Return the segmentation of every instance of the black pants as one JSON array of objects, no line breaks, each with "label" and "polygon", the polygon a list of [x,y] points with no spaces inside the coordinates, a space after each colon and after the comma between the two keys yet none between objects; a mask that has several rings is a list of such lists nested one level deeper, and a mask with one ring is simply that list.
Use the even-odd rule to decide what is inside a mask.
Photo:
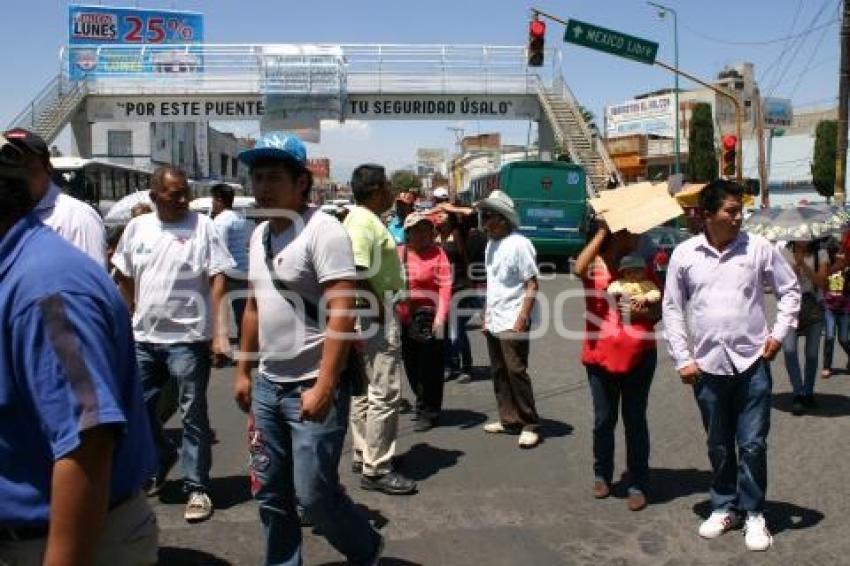
[{"label": "black pants", "polygon": [[529,338],[512,332],[503,332],[496,335],[485,332],[495,393],[497,399],[500,422],[507,428],[520,428],[527,425],[535,425],[539,422],[530,379],[527,369],[529,350]]},{"label": "black pants", "polygon": [[421,415],[427,418],[436,419],[441,411],[443,399],[445,362],[444,353],[444,340],[435,338],[424,341],[418,341],[411,338],[407,326],[402,329],[402,353],[403,361],[410,386],[416,396],[416,411]]}]

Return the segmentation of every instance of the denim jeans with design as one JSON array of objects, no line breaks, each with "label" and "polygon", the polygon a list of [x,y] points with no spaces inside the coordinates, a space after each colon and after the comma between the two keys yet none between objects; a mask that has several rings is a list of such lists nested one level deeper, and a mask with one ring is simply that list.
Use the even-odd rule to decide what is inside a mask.
[{"label": "denim jeans with design", "polygon": [[720,375],[702,374],[694,387],[694,391],[707,435],[708,454],[712,467],[711,501],[714,510],[736,510],[750,512],[761,512],[764,506],[767,483],[767,446],[766,441],[770,426],[772,379],[769,363],[759,360],[749,369],[737,375]]},{"label": "denim jeans with design", "polygon": [[328,541],[353,564],[372,564],[378,551],[380,536],[371,526],[365,514],[360,512],[340,484],[338,468],[348,424],[350,396],[342,387],[336,390],[332,407],[323,422],[304,421],[301,417],[301,393],[313,385],[314,381],[278,384],[258,375],[253,387],[251,423],[249,427],[251,482],[252,493],[259,504],[259,512],[266,539],[266,564],[296,566],[302,564],[302,540],[301,527],[296,505],[302,508],[305,516]]},{"label": "denim jeans with design", "polygon": [[136,355],[145,401],[160,462],[164,461],[175,449],[164,435],[162,423],[159,417],[158,404],[163,388],[169,380],[176,380],[178,395],[178,403],[182,420],[181,460],[185,491],[207,491],[209,487],[209,474],[211,466],[211,442],[212,436],[208,417],[207,390],[211,366],[209,342],[200,342],[165,344],[136,342]]}]

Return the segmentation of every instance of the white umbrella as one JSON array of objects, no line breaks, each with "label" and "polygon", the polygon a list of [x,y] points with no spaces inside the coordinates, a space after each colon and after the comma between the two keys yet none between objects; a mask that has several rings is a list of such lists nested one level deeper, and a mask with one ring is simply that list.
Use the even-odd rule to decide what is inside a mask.
[{"label": "white umbrella", "polygon": [[138,204],[146,204],[152,208],[154,207],[149,195],[149,191],[136,191],[122,198],[112,206],[104,217],[104,223],[110,224],[130,222],[131,214],[131,209]]}]

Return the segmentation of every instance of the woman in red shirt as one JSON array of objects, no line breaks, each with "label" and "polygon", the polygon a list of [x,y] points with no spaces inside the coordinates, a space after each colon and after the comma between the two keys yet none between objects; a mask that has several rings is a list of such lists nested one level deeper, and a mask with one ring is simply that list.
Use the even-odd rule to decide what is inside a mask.
[{"label": "woman in red shirt", "polygon": [[[657,361],[656,344],[652,333],[654,326],[660,318],[660,303],[647,307],[635,302],[619,304],[606,290],[616,276],[621,259],[636,249],[640,237],[623,230],[612,234],[605,223],[600,219],[598,229],[575,261],[575,272],[582,280],[585,290],[586,316],[586,331],[581,362],[586,366],[594,409],[593,453],[595,481],[592,494],[599,499],[611,494],[614,460],[614,432],[621,403],[626,442],[628,481],[628,508],[635,511],[645,508],[649,468],[649,433],[646,415],[649,392]],[[653,271],[647,267],[647,279],[657,281]]]},{"label": "woman in red shirt", "polygon": [[404,226],[407,245],[398,247],[405,271],[409,298],[399,303],[398,310],[402,326],[402,356],[410,386],[416,395],[415,430],[421,432],[436,426],[442,405],[445,367],[444,340],[452,289],[452,269],[445,251],[434,242],[434,225],[430,218],[420,213],[412,213],[405,219]]}]

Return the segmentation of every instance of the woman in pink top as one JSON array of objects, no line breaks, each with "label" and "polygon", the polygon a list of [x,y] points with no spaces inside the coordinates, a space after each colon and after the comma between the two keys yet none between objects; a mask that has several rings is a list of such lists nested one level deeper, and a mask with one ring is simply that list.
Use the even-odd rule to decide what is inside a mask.
[{"label": "woman in pink top", "polygon": [[405,271],[409,298],[399,303],[398,310],[402,326],[402,356],[410,385],[416,396],[415,430],[419,432],[428,430],[436,425],[442,407],[444,376],[444,335],[451,300],[452,270],[448,258],[442,248],[434,243],[434,226],[430,218],[419,213],[412,213],[405,219],[404,226],[407,245],[398,247]]}]

